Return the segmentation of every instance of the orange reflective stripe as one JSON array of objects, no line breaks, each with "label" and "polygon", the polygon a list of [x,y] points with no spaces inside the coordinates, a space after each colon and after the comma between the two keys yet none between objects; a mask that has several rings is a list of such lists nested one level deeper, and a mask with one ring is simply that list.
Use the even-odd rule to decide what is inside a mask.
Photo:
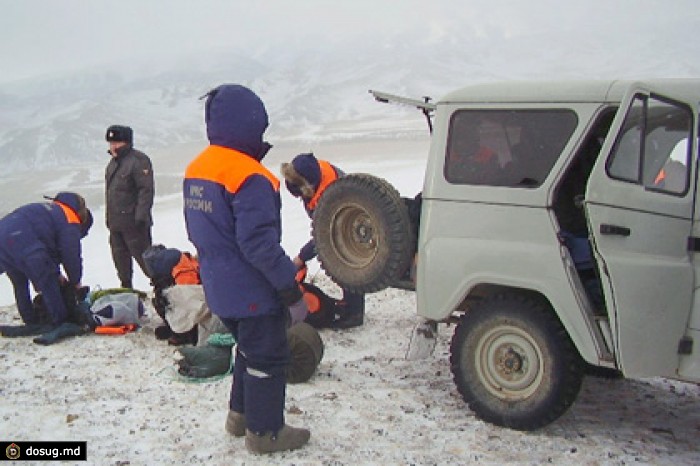
[{"label": "orange reflective stripe", "polygon": [[65,204],[58,201],[53,202],[58,205],[63,211],[66,217],[68,223],[75,223],[79,224],[81,223],[80,219],[78,215],[72,208]]},{"label": "orange reflective stripe", "polygon": [[240,187],[251,175],[258,174],[263,176],[269,180],[276,192],[281,185],[278,179],[258,161],[241,152],[220,146],[210,145],[187,167],[185,177],[191,179],[200,179],[214,182],[223,186],[229,192],[236,193]]},{"label": "orange reflective stripe", "polygon": [[322,194],[328,186],[338,178],[336,171],[330,163],[326,161],[320,160],[318,162],[321,173],[321,178],[318,189],[310,201],[308,202],[307,207],[311,210],[315,209]]}]

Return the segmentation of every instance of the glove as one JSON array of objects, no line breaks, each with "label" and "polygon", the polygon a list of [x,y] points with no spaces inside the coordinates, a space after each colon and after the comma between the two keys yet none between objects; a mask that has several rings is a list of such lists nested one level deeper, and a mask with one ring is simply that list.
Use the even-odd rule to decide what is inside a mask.
[{"label": "glove", "polygon": [[298,282],[296,283],[301,283],[305,280],[307,273],[307,268],[305,264],[303,266],[298,269],[294,279]]},{"label": "glove", "polygon": [[299,323],[304,321],[309,311],[308,306],[303,298],[288,307],[291,318],[291,327]]}]

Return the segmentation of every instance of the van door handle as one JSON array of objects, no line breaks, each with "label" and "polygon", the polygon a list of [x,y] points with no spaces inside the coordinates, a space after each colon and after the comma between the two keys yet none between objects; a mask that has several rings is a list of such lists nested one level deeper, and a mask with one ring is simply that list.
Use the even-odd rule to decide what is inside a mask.
[{"label": "van door handle", "polygon": [[630,236],[631,232],[630,228],[622,226],[607,224],[600,224],[600,233],[604,235],[617,235],[626,237]]}]

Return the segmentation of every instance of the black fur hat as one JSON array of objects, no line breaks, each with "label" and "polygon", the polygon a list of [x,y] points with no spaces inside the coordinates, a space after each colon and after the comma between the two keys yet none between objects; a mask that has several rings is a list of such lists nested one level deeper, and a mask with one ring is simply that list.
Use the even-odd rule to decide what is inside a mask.
[{"label": "black fur hat", "polygon": [[127,126],[117,125],[112,125],[107,129],[105,137],[106,141],[111,142],[124,142],[129,144],[133,144],[133,129]]}]

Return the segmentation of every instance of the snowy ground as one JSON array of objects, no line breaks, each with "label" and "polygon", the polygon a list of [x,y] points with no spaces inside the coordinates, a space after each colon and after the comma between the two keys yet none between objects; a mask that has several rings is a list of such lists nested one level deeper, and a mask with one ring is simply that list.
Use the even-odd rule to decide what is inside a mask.
[{"label": "snowy ground", "polygon": [[[230,379],[201,384],[185,383],[174,375],[175,348],[154,339],[153,330],[160,320],[150,308],[141,331],[124,336],[82,336],[44,348],[28,339],[0,338],[0,438],[7,441],[88,441],[88,464],[109,465],[196,464],[295,464],[299,465],[374,464],[659,464],[667,465],[700,464],[700,386],[664,380],[615,380],[587,377],[577,402],[559,421],[537,432],[523,433],[493,426],[477,420],[457,394],[448,365],[449,343],[453,328],[441,326],[440,340],[432,359],[412,363],[404,359],[410,331],[416,321],[414,293],[390,289],[368,296],[365,326],[341,332],[324,330],[325,355],[316,374],[308,383],[288,386],[286,416],[289,424],[311,428],[311,442],[302,450],[258,458],[246,452],[243,440],[230,437],[224,430]],[[405,195],[414,195],[421,186],[427,144],[422,140],[412,144],[355,143],[340,147],[313,147],[319,156],[337,163],[348,172],[363,171],[387,177]],[[186,248],[179,196],[180,177],[189,154],[152,154],[158,179],[154,239],[172,247]],[[103,225],[98,221],[85,242],[86,285],[117,286]],[[284,246],[292,256],[308,237],[308,223],[298,202],[288,196],[283,199]],[[85,193],[98,212],[102,185],[99,171],[74,188]],[[0,290],[0,324],[20,323],[7,288]],[[266,162],[276,173],[280,163],[311,147],[297,148],[278,146]],[[60,176],[51,176],[55,184],[35,186],[37,192],[51,193],[66,187],[57,185]],[[321,274],[316,275],[322,288],[334,295],[338,290]],[[4,192],[12,192],[12,180],[0,184]],[[33,201],[41,196],[16,190]],[[137,285],[142,287],[146,279],[137,275]]]},{"label": "snowy ground", "polygon": [[[288,386],[286,417],[289,424],[311,428],[311,441],[304,449],[260,458],[246,452],[243,440],[230,437],[224,430],[230,378],[200,385],[180,381],[174,373],[174,348],[154,339],[153,329],[160,321],[152,310],[141,331],[123,336],[82,336],[45,348],[28,339],[0,339],[0,364],[2,371],[0,426],[3,438],[10,441],[57,440],[88,441],[88,464],[112,465],[193,464],[306,464],[310,465],[359,464],[654,464],[675,465],[700,463],[700,386],[657,379],[640,381],[587,378],[577,402],[559,421],[535,433],[522,433],[493,426],[477,420],[456,393],[448,365],[448,348],[451,329],[442,326],[440,341],[433,358],[415,363],[403,359],[414,318],[414,293],[387,289],[367,297],[367,320],[363,327],[340,332],[324,330],[325,355],[315,376],[307,383]],[[13,307],[0,308],[0,321],[8,323],[17,318]],[[321,275],[321,286],[332,293],[335,286]]]}]

